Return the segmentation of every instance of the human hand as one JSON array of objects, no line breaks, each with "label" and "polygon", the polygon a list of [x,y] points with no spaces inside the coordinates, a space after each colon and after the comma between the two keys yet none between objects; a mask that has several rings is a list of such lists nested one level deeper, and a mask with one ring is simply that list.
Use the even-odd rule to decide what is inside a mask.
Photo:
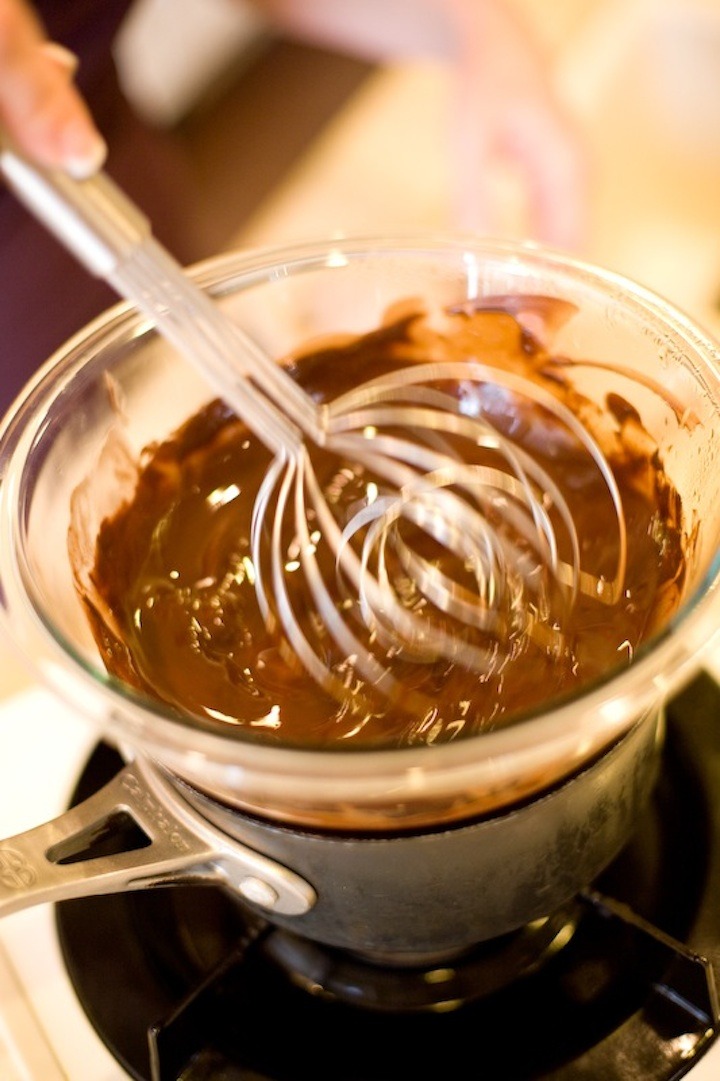
[{"label": "human hand", "polygon": [[497,180],[514,179],[513,196],[519,188],[524,199],[525,234],[530,238],[567,249],[582,247],[588,216],[587,167],[581,138],[554,95],[548,63],[532,34],[506,0],[362,0],[254,0],[273,21],[297,36],[376,61],[391,62],[422,57],[436,58],[447,64],[451,73],[452,103],[448,119],[450,171],[454,220],[461,227],[492,234],[503,228],[508,218]]},{"label": "human hand", "polygon": [[89,109],[74,85],[75,57],[61,46],[48,40],[37,14],[24,0],[0,0],[0,126],[17,149],[42,166],[62,169],[79,178],[90,175],[102,165],[106,155],[106,146],[92,120]]},{"label": "human hand", "polygon": [[583,246],[589,218],[588,164],[582,138],[556,97],[551,84],[549,66],[536,41],[509,6],[500,0],[484,0],[478,3],[450,0],[458,18],[458,48],[452,137],[455,157],[454,188],[457,214],[464,226],[492,233],[496,222],[503,217],[502,196],[496,183],[514,175],[523,191],[526,232],[530,238],[563,248],[578,249]]}]

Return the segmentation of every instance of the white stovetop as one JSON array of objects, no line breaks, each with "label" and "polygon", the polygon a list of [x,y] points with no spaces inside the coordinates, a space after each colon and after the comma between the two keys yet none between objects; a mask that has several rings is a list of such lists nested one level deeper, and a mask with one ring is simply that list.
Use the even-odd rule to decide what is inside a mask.
[{"label": "white stovetop", "polygon": [[[539,0],[518,0],[555,53],[557,82],[587,135],[596,171],[592,232],[586,257],[634,278],[668,297],[711,330],[720,330],[717,300],[720,290],[720,12],[712,0],[557,0],[552,6]],[[229,238],[228,247],[303,239],[331,234],[452,227],[443,162],[443,110],[448,91],[445,74],[432,66],[389,68],[371,79],[262,208],[240,237]],[[41,907],[6,918],[0,925],[0,1080],[10,1081],[120,1081],[126,1077],[89,1028],[63,973],[50,908]],[[57,815],[66,804],[76,776],[96,738],[90,728],[31,682],[11,653],[0,642],[0,838]],[[720,1074],[720,1047],[714,1047],[691,1071],[692,1081],[715,1081]],[[506,231],[514,236],[522,230],[509,205]],[[708,665],[720,677],[720,656]]]}]

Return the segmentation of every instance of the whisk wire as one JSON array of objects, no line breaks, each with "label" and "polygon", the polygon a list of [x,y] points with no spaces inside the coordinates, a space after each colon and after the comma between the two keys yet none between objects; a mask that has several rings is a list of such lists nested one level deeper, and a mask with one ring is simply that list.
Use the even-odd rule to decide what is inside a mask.
[{"label": "whisk wire", "polygon": [[[336,695],[341,689],[340,667],[348,665],[387,697],[400,693],[389,661],[399,653],[415,662],[435,663],[440,659],[484,672],[498,663],[497,641],[530,630],[534,611],[542,611],[547,572],[570,591],[569,604],[580,588],[602,597],[596,577],[580,571],[579,544],[571,513],[557,485],[531,456],[509,442],[483,417],[460,412],[457,398],[439,388],[455,379],[481,386],[492,380],[546,408],[574,434],[598,464],[621,521],[622,510],[613,476],[592,436],[558,400],[527,379],[474,362],[420,363],[367,382],[320,408],[294,380],[231,322],[220,316],[211,300],[194,288],[153,245],[122,270],[123,289],[142,304],[177,348],[210,375],[275,458],[254,499],[252,545],[258,602],[266,622],[281,624],[293,652],[315,680]],[[362,467],[388,487],[391,495],[382,495],[353,514],[349,522],[338,523],[327,504],[303,435],[313,444]],[[298,564],[318,619],[328,635],[325,645],[311,645],[287,582],[287,518],[299,553]],[[405,540],[399,524],[408,522],[456,560],[469,578],[461,584]],[[330,583],[324,580],[308,525],[310,507],[318,529],[333,554],[339,577]],[[557,537],[544,501],[554,508],[564,526],[570,550],[569,562],[559,559]],[[411,609],[397,591],[398,570],[415,584],[416,602]],[[490,452],[503,466],[466,461],[452,441],[458,441],[474,455]],[[622,523],[619,566],[608,598],[615,598],[624,570],[624,531]],[[337,582],[358,601],[345,609],[338,598]],[[365,630],[361,636],[351,626],[359,612]],[[486,637],[478,643],[462,631],[463,626]],[[265,567],[264,543],[269,543],[270,567]],[[537,599],[531,608],[526,604],[527,591]],[[359,557],[352,543],[362,535]],[[428,603],[444,620],[428,615]]]}]

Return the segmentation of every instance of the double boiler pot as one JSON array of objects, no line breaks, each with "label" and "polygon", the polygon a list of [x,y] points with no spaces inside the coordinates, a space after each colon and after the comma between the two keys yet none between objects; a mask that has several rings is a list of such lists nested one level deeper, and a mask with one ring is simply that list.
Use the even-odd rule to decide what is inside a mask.
[{"label": "double boiler pot", "polygon": [[[259,743],[239,726],[210,725],[132,690],[105,671],[76,589],[67,540],[75,492],[83,485],[83,532],[88,558],[99,524],[132,494],[131,480],[111,453],[118,434],[133,455],[175,431],[214,394],[132,306],[120,303],[85,328],[52,357],[6,415],[0,433],[0,620],[19,653],[54,694],[91,720],[100,737],[119,748],[127,764],[104,790],[57,820],[0,844],[0,913],[62,897],[195,881],[229,889],[249,910],[308,939],[399,963],[452,954],[548,916],[594,878],[623,847],[652,791],[662,746],[664,701],[699,668],[717,627],[720,562],[720,371],[717,345],[681,313],[636,284],[557,253],[530,246],[460,237],[403,237],[332,241],[221,256],[192,268],[194,280],[274,358],[325,334],[361,334],[376,328],[391,305],[416,297],[433,306],[456,305],[488,297],[551,297],[572,305],[572,315],[553,331],[552,352],[590,361],[576,373],[582,394],[601,405],[612,394],[632,401],[681,500],[687,567],[680,605],[631,658],[570,697],[537,703],[507,726],[439,745],[378,749],[303,748]],[[91,839],[130,814],[147,842],[115,855],[91,857]]]}]

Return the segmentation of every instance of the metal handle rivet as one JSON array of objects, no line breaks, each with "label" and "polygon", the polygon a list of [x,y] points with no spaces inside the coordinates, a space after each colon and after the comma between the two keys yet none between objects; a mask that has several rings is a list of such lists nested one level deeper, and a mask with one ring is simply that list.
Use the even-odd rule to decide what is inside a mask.
[{"label": "metal handle rivet", "polygon": [[238,888],[243,897],[247,900],[264,907],[270,909],[274,908],[279,898],[279,894],[275,888],[267,882],[254,876],[248,876],[239,883]]}]

